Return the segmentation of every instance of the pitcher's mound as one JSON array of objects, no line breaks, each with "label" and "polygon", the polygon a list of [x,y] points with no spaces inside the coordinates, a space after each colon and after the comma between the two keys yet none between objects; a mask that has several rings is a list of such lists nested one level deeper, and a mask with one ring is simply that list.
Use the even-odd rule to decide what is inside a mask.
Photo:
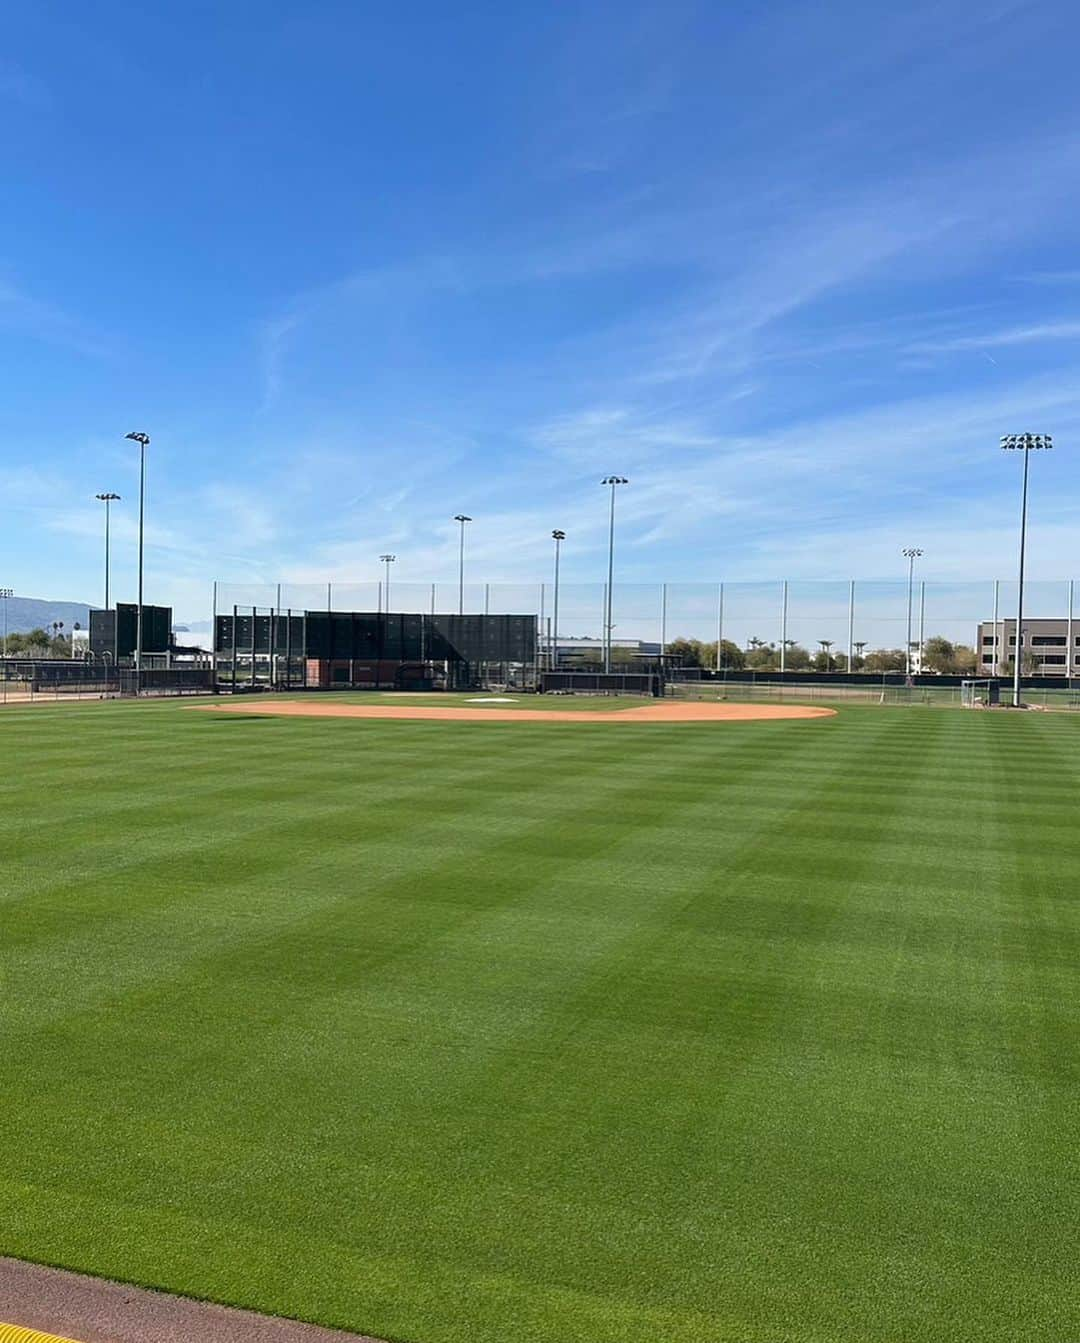
[{"label": "pitcher's mound", "polygon": [[833,709],[795,705],[769,705],[705,702],[658,702],[621,710],[588,710],[476,708],[457,706],[356,704],[337,702],[330,696],[295,700],[232,701],[191,707],[210,711],[265,715],[485,722],[542,722],[669,723],[825,718],[836,715]]}]

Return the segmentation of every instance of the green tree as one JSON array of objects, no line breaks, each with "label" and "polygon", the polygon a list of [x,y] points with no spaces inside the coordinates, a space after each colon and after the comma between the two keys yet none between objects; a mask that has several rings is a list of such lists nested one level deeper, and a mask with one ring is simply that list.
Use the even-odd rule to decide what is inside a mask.
[{"label": "green tree", "polygon": [[[745,656],[743,650],[730,640],[724,639],[721,644],[721,669],[742,670],[745,666]],[[716,667],[716,641],[703,646],[707,658],[705,665],[711,667]]]},{"label": "green tree", "polygon": [[680,637],[666,644],[665,652],[674,665],[688,667],[697,667],[714,665],[707,661],[703,661],[704,647],[699,640]]},{"label": "green tree", "polygon": [[811,655],[805,647],[792,641],[787,649],[785,657],[785,666],[787,670],[794,671],[808,670],[811,665]]},{"label": "green tree", "polygon": [[967,645],[957,644],[954,648],[954,657],[953,662],[955,674],[970,676],[977,671],[978,659],[975,649]]},{"label": "green tree", "polygon": [[[716,666],[716,642],[707,643],[694,639],[681,637],[669,642],[666,646],[667,656],[673,660],[673,665],[680,665],[686,667],[701,667],[712,671]],[[741,649],[729,640],[725,639],[722,643],[721,669],[741,669],[744,665],[744,655]]]},{"label": "green tree", "polygon": [[927,639],[923,645],[921,664],[922,670],[939,674],[953,674],[956,669],[956,649],[952,642],[939,635]]},{"label": "green tree", "polygon": [[640,666],[643,660],[635,650],[613,643],[610,652],[610,659],[612,667],[617,667],[624,671]]},{"label": "green tree", "polygon": [[866,671],[879,673],[901,671],[905,670],[906,660],[902,649],[874,649],[865,655],[864,666]]},{"label": "green tree", "polygon": [[760,670],[775,669],[779,664],[779,652],[775,644],[769,643],[755,637],[749,640],[749,650],[745,655],[744,664],[747,668]]}]

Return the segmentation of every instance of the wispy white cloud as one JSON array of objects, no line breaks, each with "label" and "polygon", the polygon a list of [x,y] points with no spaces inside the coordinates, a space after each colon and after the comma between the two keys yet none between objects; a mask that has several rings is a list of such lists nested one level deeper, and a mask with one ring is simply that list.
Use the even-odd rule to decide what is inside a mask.
[{"label": "wispy white cloud", "polygon": [[1062,320],[1032,325],[1016,326],[1003,330],[914,342],[907,348],[913,352],[928,353],[987,349],[1059,341],[1071,342],[1080,339],[1080,320]]},{"label": "wispy white cloud", "polygon": [[0,277],[0,326],[7,326],[45,343],[64,347],[80,354],[97,358],[113,357],[116,347],[91,325],[52,304],[38,299]]},{"label": "wispy white cloud", "polygon": [[1071,269],[1063,270],[1047,270],[1031,272],[1014,277],[1020,282],[1035,285],[1058,286],[1068,286],[1080,284],[1080,270]]}]

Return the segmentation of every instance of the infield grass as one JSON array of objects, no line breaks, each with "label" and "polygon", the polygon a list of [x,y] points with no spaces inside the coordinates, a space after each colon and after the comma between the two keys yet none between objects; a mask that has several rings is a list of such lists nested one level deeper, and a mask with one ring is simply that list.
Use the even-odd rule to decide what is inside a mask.
[{"label": "infield grass", "polygon": [[1080,858],[1080,722],[1063,716],[855,709],[818,721],[663,725],[419,723],[206,714],[173,702],[5,709],[1,714],[0,1252],[417,1343],[1055,1343],[1080,1336],[1077,1289]]}]

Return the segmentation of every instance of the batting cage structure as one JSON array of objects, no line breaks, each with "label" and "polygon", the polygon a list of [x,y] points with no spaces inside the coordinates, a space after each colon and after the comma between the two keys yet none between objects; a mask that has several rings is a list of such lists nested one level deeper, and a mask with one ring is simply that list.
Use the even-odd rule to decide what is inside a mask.
[{"label": "batting cage structure", "polygon": [[287,611],[234,608],[232,615],[217,615],[214,630],[214,660],[220,689],[384,689],[417,690],[456,689],[488,685],[527,687],[536,683],[537,621],[533,615],[436,615],[390,612]]}]

